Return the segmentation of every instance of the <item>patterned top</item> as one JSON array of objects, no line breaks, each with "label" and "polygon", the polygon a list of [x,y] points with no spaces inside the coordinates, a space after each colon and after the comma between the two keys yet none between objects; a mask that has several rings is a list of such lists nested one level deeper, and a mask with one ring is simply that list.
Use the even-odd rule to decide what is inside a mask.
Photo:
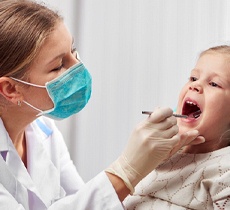
[{"label": "patterned top", "polygon": [[157,169],[152,172],[137,185],[135,192],[132,196],[128,196],[124,202],[127,210],[148,210],[152,209],[157,210],[185,210],[189,209],[206,210],[219,210],[230,209],[230,147],[226,147],[209,153],[197,154],[192,154],[178,153],[164,163],[160,165]]}]

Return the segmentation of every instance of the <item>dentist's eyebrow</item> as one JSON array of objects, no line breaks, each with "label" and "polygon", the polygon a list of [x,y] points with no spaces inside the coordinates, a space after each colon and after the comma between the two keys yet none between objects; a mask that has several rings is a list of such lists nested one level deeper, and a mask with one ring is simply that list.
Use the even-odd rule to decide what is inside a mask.
[{"label": "dentist's eyebrow", "polygon": [[55,57],[50,61],[47,63],[49,64],[55,61],[56,60],[60,59],[64,57],[66,53],[61,53],[63,54],[58,55]]},{"label": "dentist's eyebrow", "polygon": [[[62,53],[58,55],[51,59],[47,64],[49,64],[55,61],[56,60],[60,59],[64,57],[66,53]],[[72,36],[72,44],[73,46],[74,42],[74,39]],[[71,49],[72,47],[71,45]]]}]

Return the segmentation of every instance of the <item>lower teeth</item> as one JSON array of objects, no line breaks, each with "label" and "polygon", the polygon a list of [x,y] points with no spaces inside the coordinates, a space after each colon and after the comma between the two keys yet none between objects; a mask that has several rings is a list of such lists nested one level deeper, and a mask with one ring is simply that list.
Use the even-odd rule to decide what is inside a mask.
[{"label": "lower teeth", "polygon": [[201,114],[201,110],[199,110],[195,112],[190,114],[189,117],[196,118],[198,118],[200,115]]}]

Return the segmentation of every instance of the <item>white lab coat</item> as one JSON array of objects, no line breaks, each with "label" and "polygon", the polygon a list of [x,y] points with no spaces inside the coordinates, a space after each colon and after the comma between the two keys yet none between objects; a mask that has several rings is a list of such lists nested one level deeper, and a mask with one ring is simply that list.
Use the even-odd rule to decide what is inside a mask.
[{"label": "white lab coat", "polygon": [[103,171],[89,182],[84,184],[70,158],[68,151],[61,134],[56,127],[53,121],[45,117],[41,117],[26,127],[27,161],[27,170],[21,160],[5,128],[1,119],[0,120],[0,206],[0,210],[74,210],[72,209],[81,210],[85,209],[90,210],[98,210],[109,209],[117,210],[124,209],[122,204],[119,200],[112,185]]}]

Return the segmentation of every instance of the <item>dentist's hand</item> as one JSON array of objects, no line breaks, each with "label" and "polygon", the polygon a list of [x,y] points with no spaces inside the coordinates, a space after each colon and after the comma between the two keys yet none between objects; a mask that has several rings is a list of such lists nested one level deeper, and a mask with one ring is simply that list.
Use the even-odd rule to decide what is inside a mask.
[{"label": "dentist's hand", "polygon": [[192,130],[190,131],[189,131],[180,135],[180,141],[175,145],[173,149],[170,153],[169,157],[170,157],[183,147],[189,145],[197,145],[205,142],[205,138],[202,136],[195,135],[199,133],[197,130]]},{"label": "dentist's hand", "polygon": [[132,194],[137,183],[147,175],[160,164],[165,160],[175,153],[184,146],[190,143],[197,138],[199,134],[197,130],[190,131],[184,134],[178,134],[179,129],[177,125],[176,117],[172,116],[173,112],[170,108],[158,108],[145,120],[139,124],[136,128],[132,133],[126,148],[123,153],[106,171],[113,174],[119,176],[130,190]]}]

